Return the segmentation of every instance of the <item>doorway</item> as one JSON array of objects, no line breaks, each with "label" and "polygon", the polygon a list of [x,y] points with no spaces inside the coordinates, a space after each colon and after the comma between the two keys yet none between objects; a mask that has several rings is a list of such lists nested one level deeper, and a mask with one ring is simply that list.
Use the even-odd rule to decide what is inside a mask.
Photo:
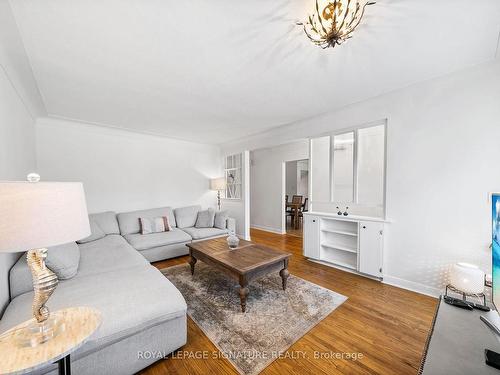
[{"label": "doorway", "polygon": [[303,225],[303,213],[308,211],[309,189],[309,159],[285,161],[284,174],[284,197],[283,195],[284,209],[285,229],[287,234],[302,237]]}]

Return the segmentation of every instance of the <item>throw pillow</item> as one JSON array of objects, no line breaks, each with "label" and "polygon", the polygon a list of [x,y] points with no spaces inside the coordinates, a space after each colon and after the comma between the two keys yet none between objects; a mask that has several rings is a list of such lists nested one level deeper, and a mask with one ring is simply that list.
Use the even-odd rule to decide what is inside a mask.
[{"label": "throw pillow", "polygon": [[174,210],[176,223],[178,228],[185,228],[194,227],[196,223],[198,213],[201,209],[201,205],[195,205],[191,206],[176,208],[175,211]]},{"label": "throw pillow", "polygon": [[199,211],[197,217],[197,219],[195,225],[196,228],[210,228],[214,227],[215,214],[215,210],[211,208],[208,209],[203,211]]},{"label": "throw pillow", "polygon": [[55,273],[60,280],[70,279],[77,274],[80,258],[80,250],[78,246],[75,242],[64,244],[48,248],[47,257],[45,261],[47,267]]},{"label": "throw pillow", "polygon": [[169,231],[172,229],[166,216],[151,218],[139,218],[141,230],[141,234],[147,234],[163,232]]},{"label": "throw pillow", "polygon": [[83,239],[76,241],[77,243],[81,244],[97,240],[105,237],[106,235],[105,233],[95,221],[91,220],[89,220],[91,232],[90,236],[87,237]]},{"label": "throw pillow", "polygon": [[226,223],[229,216],[228,215],[227,211],[219,211],[215,213],[214,227],[221,229],[226,229]]}]

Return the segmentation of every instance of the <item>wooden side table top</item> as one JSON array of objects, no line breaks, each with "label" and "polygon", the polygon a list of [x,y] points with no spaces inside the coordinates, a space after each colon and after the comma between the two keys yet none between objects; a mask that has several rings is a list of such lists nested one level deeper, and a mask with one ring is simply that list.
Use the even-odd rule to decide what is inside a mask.
[{"label": "wooden side table top", "polygon": [[0,374],[22,374],[42,368],[63,358],[83,345],[89,338],[99,327],[101,323],[101,314],[98,310],[87,307],[74,307],[52,312],[51,315],[57,314],[63,320],[65,327],[64,331],[60,333],[54,338],[47,342],[34,347],[19,347],[16,342],[15,335],[16,331],[29,324],[33,320],[24,322],[17,326],[0,335]]}]

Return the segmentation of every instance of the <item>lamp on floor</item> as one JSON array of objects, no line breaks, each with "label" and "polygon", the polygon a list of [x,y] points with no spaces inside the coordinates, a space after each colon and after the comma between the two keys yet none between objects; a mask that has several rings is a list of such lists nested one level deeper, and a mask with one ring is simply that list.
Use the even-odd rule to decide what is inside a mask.
[{"label": "lamp on floor", "polygon": [[226,186],[226,182],[224,177],[220,177],[218,178],[214,178],[210,180],[210,189],[216,191],[217,191],[217,200],[218,208],[220,211],[221,207],[221,199],[220,195],[221,191],[225,190]]},{"label": "lamp on floor", "polygon": [[40,177],[36,174],[30,174],[27,182],[0,182],[0,252],[23,252],[27,250],[27,260],[33,279],[34,295],[32,309],[34,319],[24,328],[18,332],[19,344],[29,346],[35,346],[48,341],[64,329],[64,325],[58,318],[57,314],[51,315],[48,308],[45,304],[56,288],[58,281],[57,276],[44,264],[47,256],[47,247],[68,243],[87,237],[90,233],[90,229],[83,185],[77,182],[39,182]]}]

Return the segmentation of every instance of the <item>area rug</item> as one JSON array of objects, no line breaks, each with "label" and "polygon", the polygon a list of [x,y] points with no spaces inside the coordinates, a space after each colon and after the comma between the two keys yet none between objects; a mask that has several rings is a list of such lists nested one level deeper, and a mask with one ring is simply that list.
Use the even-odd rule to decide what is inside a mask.
[{"label": "area rug", "polygon": [[292,275],[289,277],[286,291],[282,291],[282,282],[278,273],[271,275],[250,283],[246,311],[242,314],[238,292],[239,288],[238,283],[202,262],[197,262],[194,276],[191,275],[189,264],[184,264],[160,270],[180,291],[187,302],[188,314],[220,351],[220,356],[229,360],[242,375],[256,375],[277,358],[282,357],[290,346],[344,302],[347,297]]}]

